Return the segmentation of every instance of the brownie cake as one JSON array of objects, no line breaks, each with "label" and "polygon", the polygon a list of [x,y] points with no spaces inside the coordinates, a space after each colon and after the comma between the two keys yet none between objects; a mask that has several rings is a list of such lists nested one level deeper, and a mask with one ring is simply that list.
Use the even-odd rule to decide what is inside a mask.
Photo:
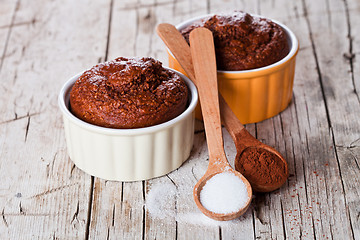
[{"label": "brownie cake", "polygon": [[172,71],[162,67],[162,63],[151,58],[126,58],[120,57],[111,61],[99,64],[84,72],[75,83],[70,94],[70,104],[72,113],[79,118],[89,123],[104,127],[115,128],[138,128],[151,126],[165,122],[179,115],[186,109],[188,100],[188,89],[186,83],[181,79],[179,75]]},{"label": "brownie cake", "polygon": [[205,19],[195,22],[181,31],[185,39],[189,42],[189,34],[194,28],[201,27],[205,27],[212,31],[214,38],[215,47],[218,69],[232,71],[254,69],[270,65],[284,58],[289,53],[289,48],[284,30],[278,25],[267,19],[254,16],[243,12],[238,11],[227,15],[215,15]]}]

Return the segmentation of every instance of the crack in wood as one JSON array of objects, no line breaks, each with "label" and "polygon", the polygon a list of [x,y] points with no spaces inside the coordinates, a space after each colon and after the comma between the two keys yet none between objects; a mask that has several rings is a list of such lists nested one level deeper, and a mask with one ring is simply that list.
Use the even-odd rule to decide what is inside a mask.
[{"label": "crack in wood", "polygon": [[31,117],[29,116],[29,112],[27,115],[28,115],[28,119],[25,131],[25,137],[24,141],[26,142],[27,141],[28,131],[29,133],[30,121]]},{"label": "crack in wood", "polygon": [[115,210],[116,208],[114,203],[113,205],[112,218],[112,225],[114,228],[115,218]]},{"label": "crack in wood", "polygon": [[[49,162],[46,166],[46,172],[47,178],[49,178],[51,173],[53,173],[54,165],[54,163],[56,159],[58,153],[57,151],[54,155],[53,159],[52,160],[50,164]],[[42,161],[45,161],[43,160],[45,159],[41,158]],[[70,174],[70,179],[71,177],[71,172]]]},{"label": "crack in wood", "polygon": [[107,230],[107,234],[106,239],[109,240],[110,239],[109,236],[110,231],[110,227],[108,227]]},{"label": "crack in wood", "polygon": [[357,139],[350,143],[350,148],[354,147],[358,147],[355,145],[354,144],[360,140],[360,138],[357,138]]},{"label": "crack in wood", "polygon": [[[269,226],[270,230],[270,234],[272,238],[273,239],[274,239],[273,236],[273,231],[272,222],[270,218],[268,222],[267,222]],[[269,204],[271,207],[271,199],[269,199],[270,203]],[[265,194],[268,196],[269,196],[269,194]]]},{"label": "crack in wood", "polygon": [[36,18],[31,19],[33,20],[27,21],[26,21],[14,23],[11,25],[12,24],[4,25],[0,26],[0,29],[8,28],[13,27],[15,27],[27,25],[33,25],[37,22]]},{"label": "crack in wood", "polygon": [[15,85],[17,81],[18,73],[18,69],[16,68],[13,79],[13,82],[12,80],[13,85]]},{"label": "crack in wood", "polygon": [[113,6],[114,0],[111,0],[110,4],[109,13],[108,27],[107,32],[107,39],[106,44],[105,55],[104,60],[107,61],[108,59],[109,47],[111,31],[112,15],[113,10]]},{"label": "crack in wood", "polygon": [[78,222],[79,222],[78,218],[79,210],[79,200],[77,203],[77,207],[75,213],[74,213],[71,221],[71,225],[75,220]]},{"label": "crack in wood", "polygon": [[5,206],[2,211],[2,218],[4,223],[6,227],[8,227],[8,223],[5,217],[4,210],[5,212]]},{"label": "crack in wood", "polygon": [[71,187],[75,185],[78,185],[78,183],[74,183],[66,185],[65,185],[58,187],[50,189],[41,193],[35,195],[29,198],[36,198],[41,197],[46,195],[51,194],[55,192],[60,191],[67,188]]},{"label": "crack in wood", "polygon": [[305,0],[302,0],[303,9],[304,15],[308,29],[309,33],[309,38],[311,43],[312,49],[313,54],[314,58],[319,81],[321,92],[324,102],[325,109],[327,121],[330,129],[331,127],[332,129],[332,124],[331,122],[328,104],[325,93],[325,89],[324,86],[321,72],[318,57],[318,53],[317,55],[315,43],[311,26],[310,21],[308,14],[308,11],[306,5]]},{"label": "crack in wood", "polygon": [[70,173],[70,177],[69,177],[71,180],[73,173],[74,170],[76,166],[73,162]]},{"label": "crack in wood", "polygon": [[145,182],[143,179],[142,184],[142,194],[143,200],[145,203],[145,199],[146,191],[145,193],[146,189],[145,186]]},{"label": "crack in wood", "polygon": [[179,221],[175,220],[175,240],[179,239],[178,238],[178,222]]},{"label": "crack in wood", "polygon": [[287,239],[286,231],[285,218],[285,213],[284,213],[282,200],[280,199],[281,214],[282,218],[282,225],[283,229],[284,239]]},{"label": "crack in wood", "polygon": [[43,112],[37,112],[29,114],[29,113],[23,116],[18,117],[16,112],[13,114],[15,115],[13,119],[11,119],[0,122],[0,125],[3,124],[9,123],[15,121],[30,117],[41,114]]},{"label": "crack in wood", "polygon": [[52,216],[52,214],[46,213],[30,213],[24,212],[26,213],[5,213],[4,216],[11,217],[25,217],[23,216],[30,217],[47,217]]},{"label": "crack in wood", "polygon": [[[135,25],[135,32],[133,48],[133,54],[134,56],[138,55],[135,53],[137,53],[136,46],[137,46],[136,44],[139,33],[139,25],[140,19],[139,21],[140,16],[138,7],[136,7],[135,13],[136,15],[135,20],[136,18]],[[137,0],[137,4],[139,5],[139,0]]]},{"label": "crack in wood", "polygon": [[16,16],[16,14],[19,9],[20,4],[20,0],[17,0],[14,11],[12,15],[11,21],[10,24],[7,34],[4,46],[4,49],[0,59],[0,74],[1,72],[4,61],[8,46],[10,38],[14,24]]},{"label": "crack in wood", "polygon": [[306,133],[305,135],[306,145],[308,156],[309,156],[311,151],[310,150],[308,138],[308,134]]},{"label": "crack in wood", "polygon": [[252,209],[252,221],[253,231],[253,235],[254,239],[257,239],[256,232],[256,228],[255,215],[253,207]]},{"label": "crack in wood", "polygon": [[354,152],[350,149],[348,149],[353,158],[358,169],[360,169],[359,161]]},{"label": "crack in wood", "polygon": [[263,195],[258,195],[257,198],[255,198],[256,201],[255,202],[254,211],[255,217],[261,224],[262,225],[266,225],[269,223],[264,220],[263,221],[263,217],[260,209],[260,203],[263,203],[264,199],[264,195],[262,194]]},{"label": "crack in wood", "polygon": [[[124,182],[121,182],[121,203],[123,203],[124,195]],[[122,204],[121,205],[122,207]]]},{"label": "crack in wood", "polygon": [[194,167],[197,165],[193,166],[192,165],[191,172],[193,176],[197,183],[198,179],[199,180],[196,176],[194,172]]},{"label": "crack in wood", "polygon": [[87,240],[89,239],[90,229],[91,218],[92,210],[93,201],[94,185],[94,178],[95,177],[91,176],[90,190],[89,197],[88,207],[87,214],[88,212],[87,217],[85,229],[85,240]]},{"label": "crack in wood", "polygon": [[353,67],[355,55],[353,52],[353,39],[351,29],[351,23],[349,9],[348,5],[347,0],[343,0],[345,10],[345,14],[347,27],[347,37],[349,40],[349,49],[347,55],[348,53],[348,60],[350,65],[351,79],[354,91],[354,92],[356,95],[358,101],[360,104],[360,97],[357,91],[355,82],[354,69],[354,65]]},{"label": "crack in wood", "polygon": [[311,122],[309,112],[308,104],[306,100],[305,95],[304,96],[305,101],[304,101],[306,113],[307,121],[310,132],[311,130]]},{"label": "crack in wood", "polygon": [[[142,240],[146,239],[145,238],[146,226],[146,213],[145,204],[144,204],[142,208]],[[145,202],[145,190],[146,192],[145,185],[145,181],[142,181],[142,189],[143,201]]]},{"label": "crack in wood", "polygon": [[172,183],[176,188],[177,190],[178,188],[178,186],[171,177],[167,174],[166,175],[166,176]]},{"label": "crack in wood", "polygon": [[292,100],[294,104],[295,117],[296,121],[297,128],[299,137],[301,138],[300,125],[299,120],[299,116],[297,108],[297,104],[295,95],[294,93]]},{"label": "crack in wood", "polygon": [[24,212],[23,208],[21,204],[21,200],[19,203],[19,211],[20,215],[25,215],[25,210]]},{"label": "crack in wood", "polygon": [[146,239],[145,238],[145,234],[146,220],[146,215],[145,204],[142,208],[142,213],[143,211],[142,218],[142,240]]},{"label": "crack in wood", "polygon": [[255,138],[258,139],[258,134],[257,123],[254,123],[254,124]]},{"label": "crack in wood", "polygon": [[301,202],[299,194],[297,196],[299,210],[300,218],[299,233],[299,239],[302,239],[302,233],[303,217],[304,219],[301,205]]},{"label": "crack in wood", "polygon": [[[282,118],[282,114],[279,114],[280,122],[281,130],[281,134],[283,138],[283,140],[286,139],[285,135],[283,119]],[[274,135],[276,140],[276,134],[277,136],[276,132],[275,127],[274,130]],[[284,145],[285,149],[287,149],[286,145],[286,141],[282,141],[284,142]],[[286,153],[286,152],[285,150],[285,155]]]}]

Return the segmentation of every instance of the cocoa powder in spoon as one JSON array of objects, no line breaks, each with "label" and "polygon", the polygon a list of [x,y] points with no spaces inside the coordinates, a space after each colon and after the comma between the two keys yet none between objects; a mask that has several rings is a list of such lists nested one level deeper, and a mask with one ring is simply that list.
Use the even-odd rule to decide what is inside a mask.
[{"label": "cocoa powder in spoon", "polygon": [[286,180],[287,176],[287,172],[285,163],[275,154],[270,152],[265,149],[252,147],[247,147],[235,160],[235,169],[245,176],[251,184],[255,191],[258,186],[264,186],[270,188],[278,186]]}]

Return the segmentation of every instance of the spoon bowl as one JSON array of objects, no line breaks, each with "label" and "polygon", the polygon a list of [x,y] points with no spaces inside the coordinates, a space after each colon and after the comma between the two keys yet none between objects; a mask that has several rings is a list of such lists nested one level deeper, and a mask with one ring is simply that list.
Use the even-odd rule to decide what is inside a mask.
[{"label": "spoon bowl", "polygon": [[246,204],[245,202],[245,207],[237,211],[235,211],[231,213],[218,213],[211,211],[204,207],[202,203],[201,202],[200,194],[207,182],[213,177],[218,174],[226,172],[230,172],[238,177],[243,181],[246,186],[248,196],[252,196],[252,191],[250,183],[249,183],[243,175],[236,171],[230,168],[225,171],[217,171],[219,170],[214,168],[214,171],[208,170],[204,176],[198,181],[193,190],[193,194],[195,202],[198,208],[207,216],[213,219],[220,221],[226,221],[238,218],[239,217],[245,213],[250,205],[251,201],[251,197],[248,197]]},{"label": "spoon bowl", "polygon": [[[254,191],[259,192],[271,192],[281,187],[286,181],[288,177],[288,164],[281,154],[273,148],[261,142],[251,135],[244,127],[228,106],[220,94],[219,100],[220,104],[222,121],[234,141],[237,152],[235,160],[235,169],[243,174],[251,184]],[[265,182],[264,179],[254,179],[253,174],[249,174],[244,167],[246,159],[244,156],[251,151],[253,157],[258,157],[258,163],[260,164],[264,163],[271,164],[276,171],[271,173],[271,178],[276,178],[276,181],[270,182]]]}]

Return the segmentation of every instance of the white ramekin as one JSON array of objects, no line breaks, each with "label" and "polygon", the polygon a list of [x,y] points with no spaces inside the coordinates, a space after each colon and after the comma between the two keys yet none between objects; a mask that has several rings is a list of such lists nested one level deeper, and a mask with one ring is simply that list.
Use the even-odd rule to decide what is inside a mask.
[{"label": "white ramekin", "polygon": [[187,108],[182,114],[171,120],[161,124],[145,128],[129,129],[114,129],[96,126],[83,121],[73,115],[69,109],[69,96],[73,85],[82,73],[76,75],[66,82],[59,93],[58,103],[63,115],[64,127],[68,153],[71,159],[78,168],[89,174],[106,180],[129,181],[144,180],[164,175],[178,168],[189,156],[193,145],[194,129],[194,110],[198,100],[198,94],[195,86],[186,76],[176,71],[186,83],[189,89],[189,103]]}]

